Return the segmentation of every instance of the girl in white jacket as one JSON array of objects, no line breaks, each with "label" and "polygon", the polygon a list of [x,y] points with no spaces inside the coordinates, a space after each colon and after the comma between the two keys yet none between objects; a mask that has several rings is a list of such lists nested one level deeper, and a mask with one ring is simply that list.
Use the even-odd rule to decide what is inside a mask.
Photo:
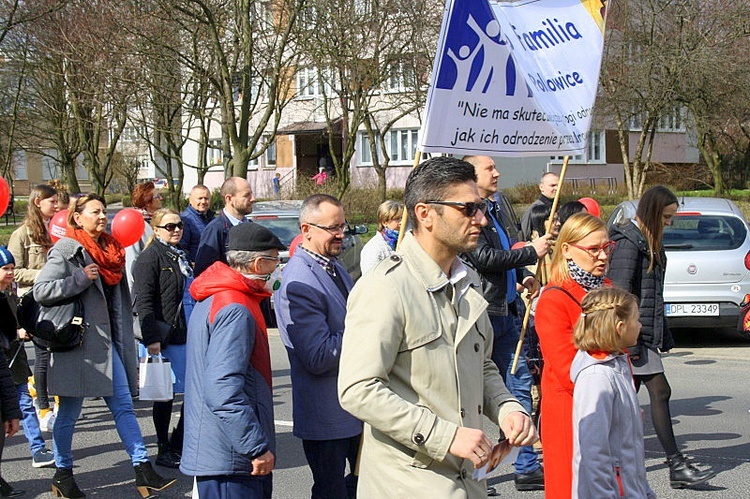
[{"label": "girl in white jacket", "polygon": [[590,291],[581,302],[582,314],[574,330],[574,344],[579,350],[571,366],[571,380],[575,383],[573,420],[574,426],[573,486],[572,497],[597,499],[622,497],[633,498],[655,498],[646,477],[642,413],[637,399],[627,347],[636,343],[641,327],[636,297],[620,288],[606,287]]}]

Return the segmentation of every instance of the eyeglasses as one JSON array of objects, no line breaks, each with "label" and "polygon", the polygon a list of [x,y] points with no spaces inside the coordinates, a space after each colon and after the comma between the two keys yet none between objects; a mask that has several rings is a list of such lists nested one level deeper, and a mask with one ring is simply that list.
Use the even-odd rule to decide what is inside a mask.
[{"label": "eyeglasses", "polygon": [[183,222],[181,220],[180,222],[174,223],[169,223],[162,226],[156,226],[157,228],[161,228],[166,230],[169,232],[173,232],[176,230],[182,230],[184,226]]},{"label": "eyeglasses", "polygon": [[488,202],[486,199],[479,202],[461,202],[447,201],[431,200],[424,203],[451,206],[463,212],[466,217],[473,218],[479,210],[483,213],[487,210]]},{"label": "eyeglasses", "polygon": [[568,243],[569,245],[585,251],[594,259],[598,258],[601,252],[604,252],[606,256],[610,255],[614,249],[616,243],[612,241],[608,241],[608,242],[601,246],[597,246],[585,247],[572,243]]},{"label": "eyeglasses", "polygon": [[345,223],[344,224],[329,226],[325,226],[313,223],[307,223],[310,225],[326,231],[333,235],[341,233],[345,233],[349,229],[349,225]]},{"label": "eyeglasses", "polygon": [[276,257],[270,256],[262,255],[257,258],[259,259],[271,261],[278,263],[281,261],[280,257]]}]

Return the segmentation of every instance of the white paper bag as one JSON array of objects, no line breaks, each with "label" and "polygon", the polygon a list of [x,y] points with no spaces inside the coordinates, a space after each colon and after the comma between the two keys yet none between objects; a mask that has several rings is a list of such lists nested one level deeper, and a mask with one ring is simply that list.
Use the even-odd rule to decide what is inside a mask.
[{"label": "white paper bag", "polygon": [[166,362],[160,354],[157,356],[148,356],[141,358],[139,373],[139,399],[146,401],[169,401],[173,399],[173,389],[171,367],[171,363],[167,361]]}]

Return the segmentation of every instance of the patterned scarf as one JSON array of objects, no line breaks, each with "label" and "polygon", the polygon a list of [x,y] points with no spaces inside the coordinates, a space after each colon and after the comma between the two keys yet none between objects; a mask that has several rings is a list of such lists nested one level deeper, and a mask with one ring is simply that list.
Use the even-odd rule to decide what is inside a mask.
[{"label": "patterned scarf", "polygon": [[583,287],[587,292],[602,287],[604,280],[604,276],[598,277],[582,269],[571,259],[567,260],[570,277],[577,283]]},{"label": "patterned scarf", "polygon": [[159,237],[155,235],[155,239],[160,243],[166,246],[168,250],[174,254],[178,257],[178,261],[181,273],[187,278],[193,278],[193,270],[189,263],[187,259],[186,253],[182,250],[170,244]]},{"label": "patterned scarf", "polygon": [[81,243],[94,262],[99,266],[99,272],[105,284],[112,286],[120,282],[125,264],[125,251],[122,245],[112,236],[105,232],[101,233],[98,242],[93,239],[89,234],[82,229],[67,227],[66,237],[74,239]]},{"label": "patterned scarf", "polygon": [[394,230],[387,227],[385,227],[381,232],[383,238],[388,245],[392,250],[396,250],[395,249],[399,235],[399,231]]}]

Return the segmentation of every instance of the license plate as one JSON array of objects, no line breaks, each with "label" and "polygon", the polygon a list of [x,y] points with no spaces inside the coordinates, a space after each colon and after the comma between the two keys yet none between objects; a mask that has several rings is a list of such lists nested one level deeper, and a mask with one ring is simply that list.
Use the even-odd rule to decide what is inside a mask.
[{"label": "license plate", "polygon": [[675,304],[665,304],[665,315],[674,317],[685,316],[720,316],[719,304],[715,303],[703,303],[699,304],[689,303],[677,303]]}]

